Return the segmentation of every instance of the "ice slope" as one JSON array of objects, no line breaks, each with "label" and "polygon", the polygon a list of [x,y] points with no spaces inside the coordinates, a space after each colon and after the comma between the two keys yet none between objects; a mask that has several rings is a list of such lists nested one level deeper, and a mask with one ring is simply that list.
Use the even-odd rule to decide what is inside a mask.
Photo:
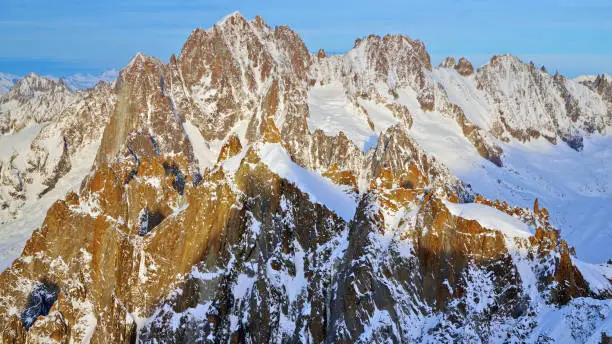
[{"label": "ice slope", "polygon": [[197,158],[199,168],[203,171],[207,168],[211,168],[216,162],[221,148],[222,142],[212,143],[205,140],[197,127],[190,122],[188,121],[183,123],[183,127],[192,145],[195,157]]},{"label": "ice slope", "polygon": [[383,131],[399,122],[399,121],[388,108],[371,100],[359,99],[358,102],[367,112],[368,118],[373,122],[376,133]]},{"label": "ice slope", "polygon": [[471,160],[481,158],[473,146],[463,135],[461,129],[455,120],[444,116],[437,111],[425,112],[422,109],[417,99],[417,95],[415,91],[408,87],[397,89],[398,97],[397,101],[408,107],[413,119],[413,124],[409,133],[425,151],[444,163],[454,172],[458,170],[468,170],[472,168]]}]

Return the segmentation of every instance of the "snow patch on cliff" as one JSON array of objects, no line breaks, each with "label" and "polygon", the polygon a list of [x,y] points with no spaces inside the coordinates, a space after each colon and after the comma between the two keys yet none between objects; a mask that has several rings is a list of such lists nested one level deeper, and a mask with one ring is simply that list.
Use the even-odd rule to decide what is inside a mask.
[{"label": "snow patch on cliff", "polygon": [[518,219],[511,216],[495,208],[486,205],[475,203],[467,203],[459,204],[443,200],[443,202],[453,216],[457,216],[466,219],[476,221],[484,227],[488,229],[496,230],[501,232],[506,236],[512,237],[527,238],[533,234],[530,228],[524,223]]},{"label": "snow patch on cliff", "polygon": [[353,218],[357,205],[354,199],[344,192],[342,188],[323,177],[296,164],[279,144],[265,143],[258,147],[259,154],[261,161],[269,167],[271,171],[293,183],[302,191],[308,194],[311,201],[325,206],[334,212],[348,222]]},{"label": "snow patch on cliff", "polygon": [[223,142],[217,142],[211,143],[206,141],[197,127],[187,120],[183,125],[184,129],[191,143],[193,150],[193,152],[198,161],[198,165],[201,171],[205,170],[207,168],[211,168],[216,162]]}]

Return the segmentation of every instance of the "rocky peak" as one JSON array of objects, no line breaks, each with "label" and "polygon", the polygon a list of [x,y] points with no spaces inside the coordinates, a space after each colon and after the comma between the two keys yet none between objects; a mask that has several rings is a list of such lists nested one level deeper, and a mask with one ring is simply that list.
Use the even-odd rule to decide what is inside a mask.
[{"label": "rocky peak", "polygon": [[25,100],[37,97],[44,93],[57,92],[70,92],[62,80],[57,81],[44,77],[38,75],[32,72],[27,75],[22,79],[16,82],[14,86],[6,97]]},{"label": "rocky peak", "polygon": [[447,57],[440,63],[439,67],[444,68],[453,68],[457,70],[457,72],[463,76],[468,76],[473,73],[474,69],[470,61],[463,57],[461,57],[457,63],[454,57]]},{"label": "rocky peak", "polygon": [[216,26],[222,27],[228,25],[235,25],[239,24],[246,23],[245,19],[239,11],[235,11],[227,15],[218,21],[215,25]]},{"label": "rocky peak", "polygon": [[431,79],[427,77],[426,73],[431,70],[430,57],[422,42],[403,35],[387,35],[383,37],[372,35],[355,41],[355,47],[342,56],[335,55],[325,59],[316,59],[310,68],[309,75],[309,81],[310,85],[324,84],[334,82],[343,84],[344,88],[351,94],[356,95],[363,94],[371,95],[376,92],[375,83],[385,83],[391,92],[397,88],[410,87],[418,93],[418,100],[422,108],[427,111],[433,110],[434,106],[433,84]]},{"label": "rocky peak", "polygon": [[78,96],[70,90],[62,80],[57,81],[44,77],[42,77],[34,73],[30,73],[25,77],[17,82],[8,93],[0,96],[0,133],[12,132],[33,124],[45,122],[57,115],[64,109],[78,99]]},{"label": "rocky peak", "polygon": [[147,70],[145,69],[158,69],[162,68],[163,64],[161,61],[154,57],[145,54],[141,52],[137,52],[123,69],[119,73],[119,77],[124,79],[126,78],[133,77],[139,73]]},{"label": "rocky peak", "polygon": [[399,67],[404,64],[417,64],[421,67],[431,71],[430,57],[423,42],[419,40],[414,40],[405,35],[386,35],[383,37],[376,35],[369,35],[358,42],[353,50],[362,50],[366,53],[365,56],[373,60],[373,66],[376,67],[376,71],[387,73],[389,68]]},{"label": "rocky peak", "polygon": [[[206,139],[223,140],[235,128],[241,126],[247,129],[238,135],[243,143],[248,143],[262,136],[265,125],[269,119],[276,121],[275,125],[280,129],[288,111],[285,101],[291,98],[298,99],[299,95],[290,96],[289,92],[304,92],[304,84],[310,63],[310,55],[300,37],[286,26],[279,26],[272,29],[259,17],[249,21],[237,13],[225,18],[208,30],[195,30],[187,40],[175,64],[170,63],[172,68],[176,66],[168,93],[173,98],[177,111],[197,126]],[[264,99],[265,106],[260,106],[260,99]]]},{"label": "rocky peak", "polygon": [[464,76],[468,76],[471,75],[474,71],[474,69],[470,61],[463,57],[461,57],[458,62],[458,64],[454,67],[458,72],[460,74]]},{"label": "rocky peak", "polygon": [[454,68],[456,65],[456,61],[454,57],[446,57],[439,65],[439,67],[444,68]]},{"label": "rocky peak", "polygon": [[596,131],[601,133],[611,122],[606,113],[606,105],[601,98],[581,85],[558,74],[551,75],[536,68],[533,64],[525,63],[515,56],[506,54],[493,56],[489,63],[479,68],[475,74],[478,87],[489,95],[495,104],[499,125],[510,136],[522,141],[542,136],[555,144],[559,140],[567,142],[571,147],[580,150],[581,146],[578,142],[582,136]]},{"label": "rocky peak", "polygon": [[98,164],[110,162],[117,158],[128,158],[138,160],[144,156],[156,156],[161,154],[180,153],[191,158],[191,147],[182,126],[183,120],[175,110],[172,99],[166,96],[166,66],[159,60],[139,52],[134,56],[126,67],[120,71],[116,89],[118,99],[109,123],[104,132],[96,160]]}]

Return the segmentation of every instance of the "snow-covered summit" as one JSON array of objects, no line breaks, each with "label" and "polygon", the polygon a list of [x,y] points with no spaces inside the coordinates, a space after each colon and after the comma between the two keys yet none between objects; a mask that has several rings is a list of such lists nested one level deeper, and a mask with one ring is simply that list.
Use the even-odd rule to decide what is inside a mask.
[{"label": "snow-covered summit", "polygon": [[66,89],[66,85],[61,80],[57,81],[46,77],[44,77],[32,72],[16,82],[13,88],[8,92],[7,96],[10,97],[34,98],[44,93],[57,89]]},{"label": "snow-covered summit", "polygon": [[[119,74],[119,70],[115,69],[104,70],[102,73],[96,75],[89,73],[77,73],[59,77],[52,75],[41,75],[34,73],[29,73],[28,75],[30,80],[26,83],[32,84],[34,79],[47,80],[53,81],[58,84],[63,83],[72,91],[84,90],[87,89],[92,88],[101,81],[109,83],[115,80]],[[25,78],[22,76],[4,73],[0,73],[0,95],[7,94],[14,86],[17,82]],[[35,87],[44,86],[40,81],[37,86],[31,85]]]},{"label": "snow-covered summit", "polygon": [[[598,76],[599,75],[581,75],[575,78],[574,77],[574,81],[581,83],[588,82],[592,82],[596,80]],[[606,79],[611,81],[612,83],[612,75],[603,73],[605,74],[602,74]]]},{"label": "snow-covered summit", "polygon": [[243,15],[238,11],[234,11],[234,12],[228,14],[219,20],[215,25],[216,26],[221,26],[225,25],[228,21],[232,21],[232,22],[237,19],[244,19]]}]

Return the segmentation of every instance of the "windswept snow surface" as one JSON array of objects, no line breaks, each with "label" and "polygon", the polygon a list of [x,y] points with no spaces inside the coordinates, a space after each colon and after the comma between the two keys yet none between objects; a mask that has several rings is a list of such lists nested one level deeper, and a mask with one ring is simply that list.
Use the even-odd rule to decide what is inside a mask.
[{"label": "windswept snow surface", "polygon": [[310,89],[308,93],[309,118],[307,120],[309,131],[314,132],[318,129],[322,129],[327,135],[333,136],[338,135],[341,131],[354,143],[360,148],[365,151],[369,148],[368,142],[376,141],[376,135],[369,126],[366,116],[353,104],[349,100],[345,94],[343,86],[338,83],[332,83],[322,86],[316,86]]},{"label": "windswept snow surface", "polygon": [[603,292],[607,291],[612,292],[612,283],[610,282],[612,279],[612,265],[608,264],[591,264],[583,262],[575,258],[571,258],[573,263],[580,271],[582,275],[589,285],[592,290],[598,292]]},{"label": "windswept snow surface", "polygon": [[576,250],[578,257],[590,263],[600,263],[612,258],[612,179],[612,137],[593,136],[584,140],[584,148],[582,152],[578,152],[563,144],[553,145],[543,139],[525,144],[514,142],[502,145],[504,152],[504,168],[498,168],[482,159],[475,161],[472,170],[455,171],[459,177],[471,184],[475,191],[481,193],[490,199],[502,199],[522,207],[532,207],[534,200],[538,197],[540,206],[546,207],[549,211],[552,223],[562,231],[562,235]]},{"label": "windswept snow surface", "polygon": [[8,135],[0,136],[0,158],[5,159],[9,159],[14,154],[21,154],[25,155],[30,149],[30,146],[40,131],[47,123],[43,123],[41,124],[37,124],[27,128],[25,128],[16,133]]},{"label": "windswept snow surface", "polygon": [[599,344],[601,339],[601,333],[605,332],[608,334],[612,333],[612,299],[604,300],[598,300],[590,298],[577,298],[570,301],[568,305],[561,307],[546,306],[539,310],[537,314],[537,326],[532,332],[532,336],[525,341],[529,343],[535,343],[540,342],[542,336],[548,337],[555,343],[578,343]]},{"label": "windswept snow surface", "polygon": [[[597,75],[582,75],[573,79],[574,81],[579,82],[590,82],[594,81],[597,77]],[[609,80],[612,80],[612,75],[608,74],[604,74],[604,77]]]},{"label": "windswept snow surface", "polygon": [[293,183],[302,191],[308,194],[312,202],[318,203],[323,205],[334,212],[348,222],[353,218],[357,206],[356,201],[344,192],[342,188],[317,174],[304,168],[293,162],[289,156],[279,144],[266,143],[258,146],[258,151],[262,162],[268,166],[271,171]]}]

